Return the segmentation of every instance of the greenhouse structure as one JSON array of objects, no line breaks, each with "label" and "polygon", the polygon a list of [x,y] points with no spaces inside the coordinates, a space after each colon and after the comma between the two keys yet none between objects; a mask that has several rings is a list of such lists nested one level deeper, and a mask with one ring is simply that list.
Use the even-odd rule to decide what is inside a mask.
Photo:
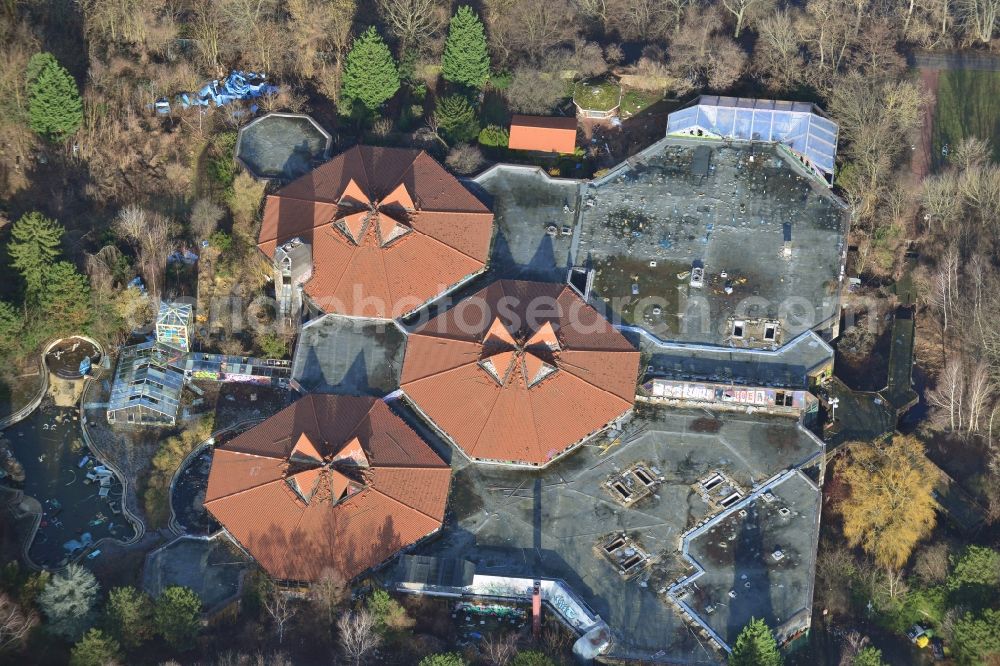
[{"label": "greenhouse structure", "polygon": [[786,148],[792,155],[829,185],[833,182],[838,131],[837,124],[823,116],[818,108],[812,103],[702,95],[690,106],[668,115],[667,136],[698,137],[738,141],[775,143]]}]

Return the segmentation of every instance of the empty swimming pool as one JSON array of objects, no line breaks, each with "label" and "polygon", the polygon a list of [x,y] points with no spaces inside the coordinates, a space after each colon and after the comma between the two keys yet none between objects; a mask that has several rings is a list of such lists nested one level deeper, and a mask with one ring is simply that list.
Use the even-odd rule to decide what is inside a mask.
[{"label": "empty swimming pool", "polygon": [[294,179],[310,171],[317,163],[326,160],[331,141],[330,135],[308,116],[301,114],[270,113],[252,122],[240,130],[235,156],[258,178],[276,179],[285,181]]}]

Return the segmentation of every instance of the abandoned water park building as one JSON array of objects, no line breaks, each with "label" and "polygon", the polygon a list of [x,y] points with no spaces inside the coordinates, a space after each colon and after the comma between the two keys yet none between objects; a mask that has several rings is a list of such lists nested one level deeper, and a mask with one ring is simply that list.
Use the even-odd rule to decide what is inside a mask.
[{"label": "abandoned water park building", "polygon": [[[847,226],[846,211],[811,163],[800,158],[786,133],[745,136],[698,123],[702,130],[664,138],[593,182],[551,178],[538,168],[500,164],[462,184],[421,151],[356,146],[268,197],[259,246],[274,263],[276,297],[285,322],[299,334],[287,381],[305,395],[281,412],[215,450],[204,504],[231,537],[274,577],[294,585],[312,582],[330,565],[348,579],[367,571],[401,592],[530,602],[534,585],[550,612],[612,659],[717,664],[749,617],[763,617],[785,642],[809,629],[823,470],[823,443],[813,434],[819,407],[810,389],[832,369]],[[749,103],[720,100],[716,108],[746,108]],[[673,116],[667,127],[694,126]]]}]

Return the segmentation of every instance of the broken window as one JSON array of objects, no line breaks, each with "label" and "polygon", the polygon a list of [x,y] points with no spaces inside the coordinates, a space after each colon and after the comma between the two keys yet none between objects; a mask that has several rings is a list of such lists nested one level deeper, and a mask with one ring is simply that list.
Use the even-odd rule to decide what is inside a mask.
[{"label": "broken window", "polygon": [[733,337],[738,339],[742,339],[744,335],[745,323],[744,321],[735,321],[733,327]]}]

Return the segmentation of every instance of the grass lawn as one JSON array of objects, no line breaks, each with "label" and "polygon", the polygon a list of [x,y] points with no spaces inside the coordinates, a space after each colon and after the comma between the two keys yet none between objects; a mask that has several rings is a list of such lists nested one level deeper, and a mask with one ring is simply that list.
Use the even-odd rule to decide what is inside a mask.
[{"label": "grass lawn", "polygon": [[577,82],[574,88],[574,100],[582,109],[596,111],[608,111],[618,106],[621,96],[621,88],[618,83],[606,80]]},{"label": "grass lawn", "polygon": [[932,162],[938,167],[944,159],[942,149],[946,144],[952,151],[964,137],[973,136],[991,141],[994,161],[1000,162],[1000,76],[1000,72],[965,70],[941,71],[938,88],[933,133]]},{"label": "grass lawn", "polygon": [[663,98],[662,93],[632,89],[628,89],[622,94],[620,114],[624,118],[628,118],[643,111]]}]

